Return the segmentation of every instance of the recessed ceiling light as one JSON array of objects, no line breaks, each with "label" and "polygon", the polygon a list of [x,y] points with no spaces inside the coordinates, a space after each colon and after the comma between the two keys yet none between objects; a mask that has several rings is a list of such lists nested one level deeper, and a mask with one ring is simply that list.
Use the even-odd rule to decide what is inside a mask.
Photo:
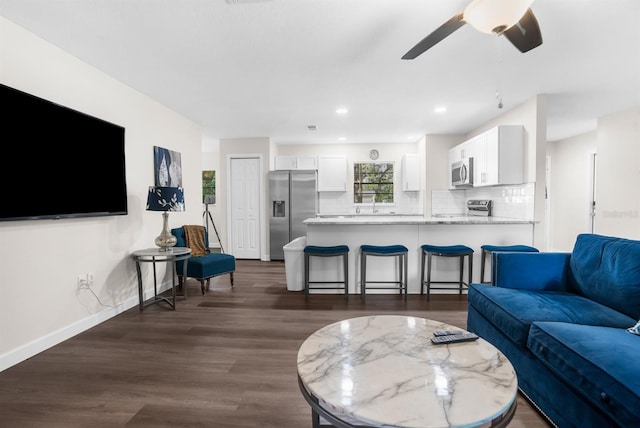
[{"label": "recessed ceiling light", "polygon": [[349,111],[346,107],[338,107],[336,110],[336,114],[342,115],[346,115]]},{"label": "recessed ceiling light", "polygon": [[435,107],[434,110],[435,113],[445,113],[447,111],[447,107],[445,106],[437,106],[439,107]]},{"label": "recessed ceiling light", "polygon": [[347,139],[347,138],[343,136],[344,137],[339,137],[338,140],[341,141],[346,141]]}]

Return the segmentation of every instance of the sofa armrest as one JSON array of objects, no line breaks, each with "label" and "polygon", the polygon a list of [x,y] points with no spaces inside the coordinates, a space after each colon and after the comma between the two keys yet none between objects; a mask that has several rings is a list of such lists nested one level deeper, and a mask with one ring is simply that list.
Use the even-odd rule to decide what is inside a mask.
[{"label": "sofa armrest", "polygon": [[543,291],[566,291],[570,288],[569,275],[569,265],[570,253],[554,252],[525,253],[521,252],[496,252],[492,254],[493,285],[504,288],[523,289]]}]

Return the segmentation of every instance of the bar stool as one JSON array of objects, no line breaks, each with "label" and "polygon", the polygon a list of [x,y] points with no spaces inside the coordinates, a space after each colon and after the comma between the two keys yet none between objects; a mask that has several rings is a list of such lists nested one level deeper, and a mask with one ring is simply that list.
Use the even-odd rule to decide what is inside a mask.
[{"label": "bar stool", "polygon": [[[367,284],[395,284],[395,286],[381,286],[369,287],[372,289],[398,289],[401,295],[404,290],[404,298],[407,299],[407,284],[408,272],[407,263],[408,249],[403,245],[390,245],[386,246],[366,245],[361,245],[360,249],[361,253],[361,260],[360,264],[361,276],[361,286],[360,288],[362,301],[364,301],[366,292]],[[396,281],[367,281],[366,276],[366,264],[368,256],[385,257],[398,257],[399,279]]]},{"label": "bar stool", "polygon": [[[439,246],[426,244],[421,246],[422,251],[421,272],[421,294],[424,294],[424,287],[426,284],[427,294],[427,300],[430,300],[430,290],[451,290],[451,287],[432,287],[432,284],[459,284],[459,294],[462,294],[463,286],[468,286],[472,281],[472,267],[474,250],[468,246],[462,245]],[[431,262],[433,256],[444,257],[459,257],[459,281],[446,281],[442,280],[434,281],[431,278]],[[464,262],[464,257],[467,257],[468,263],[468,281],[465,283],[463,278]],[[425,272],[425,257],[427,260],[427,281],[424,280]]]},{"label": "bar stool", "polygon": [[[309,290],[313,289],[336,290],[344,288],[345,300],[348,300],[348,258],[349,248],[347,245],[327,246],[313,246],[309,245],[304,247],[304,264],[305,286],[305,300],[308,298]],[[332,257],[343,256],[343,272],[344,274],[343,281],[310,281],[310,260],[312,256],[315,257]],[[318,287],[311,287],[311,284],[344,284],[339,287],[328,287],[324,286]]]},{"label": "bar stool", "polygon": [[484,280],[485,274],[485,269],[486,257],[494,252],[540,252],[537,248],[529,246],[523,245],[510,245],[506,246],[492,245],[481,245],[481,266],[480,283],[492,283],[492,274],[490,277],[489,281],[485,282]]}]

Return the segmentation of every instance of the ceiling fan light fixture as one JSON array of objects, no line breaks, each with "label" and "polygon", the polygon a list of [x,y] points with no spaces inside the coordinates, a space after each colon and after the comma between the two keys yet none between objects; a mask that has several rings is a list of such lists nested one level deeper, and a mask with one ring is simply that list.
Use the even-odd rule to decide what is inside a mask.
[{"label": "ceiling fan light fixture", "polygon": [[490,34],[501,34],[519,21],[530,7],[534,0],[473,0],[465,9],[463,15],[463,19],[479,31]]}]

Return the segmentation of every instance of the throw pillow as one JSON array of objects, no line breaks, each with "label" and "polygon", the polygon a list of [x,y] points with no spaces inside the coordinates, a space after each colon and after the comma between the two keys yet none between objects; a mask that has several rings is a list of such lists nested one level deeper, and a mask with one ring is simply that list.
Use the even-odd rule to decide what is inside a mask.
[{"label": "throw pillow", "polygon": [[634,326],[627,329],[627,331],[631,333],[636,335],[640,335],[640,319]]}]

